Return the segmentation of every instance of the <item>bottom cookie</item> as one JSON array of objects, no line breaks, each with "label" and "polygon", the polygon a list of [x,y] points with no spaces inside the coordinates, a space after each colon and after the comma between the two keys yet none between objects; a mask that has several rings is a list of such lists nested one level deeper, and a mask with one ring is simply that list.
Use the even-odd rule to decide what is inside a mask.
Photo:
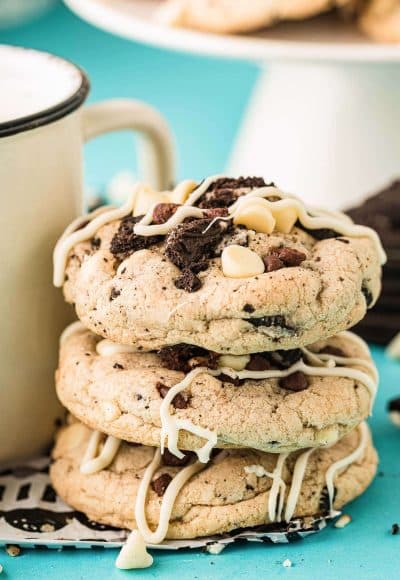
[{"label": "bottom cookie", "polygon": [[224,533],[236,529],[306,517],[330,514],[362,493],[373,479],[377,464],[377,456],[372,444],[368,427],[364,423],[332,447],[291,453],[271,454],[245,449],[219,451],[208,464],[197,463],[190,452],[181,461],[167,452],[161,457],[159,449],[126,443],[110,437],[101,442],[101,435],[86,428],[83,424],[75,422],[60,431],[53,454],[54,461],[50,470],[50,476],[54,487],[61,498],[93,520],[114,526],[137,530],[127,545],[135,553],[146,544],[157,544],[166,539],[180,539],[201,537]]}]

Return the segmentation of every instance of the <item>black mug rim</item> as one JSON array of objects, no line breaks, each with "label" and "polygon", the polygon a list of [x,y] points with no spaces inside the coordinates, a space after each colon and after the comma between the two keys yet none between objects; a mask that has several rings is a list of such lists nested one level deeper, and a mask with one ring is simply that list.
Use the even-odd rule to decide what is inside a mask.
[{"label": "black mug rim", "polygon": [[80,85],[76,91],[66,99],[51,107],[41,110],[36,113],[0,123],[0,138],[14,135],[19,133],[29,131],[47,125],[64,117],[79,108],[85,100],[90,90],[90,82],[84,70],[71,61],[48,52],[14,45],[2,45],[12,48],[27,50],[52,57],[69,64],[77,70],[81,77],[81,81]]}]

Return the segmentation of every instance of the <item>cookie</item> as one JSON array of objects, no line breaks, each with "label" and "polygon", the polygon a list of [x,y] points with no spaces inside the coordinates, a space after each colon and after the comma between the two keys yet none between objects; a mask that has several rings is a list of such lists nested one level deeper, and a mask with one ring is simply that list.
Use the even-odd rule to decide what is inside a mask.
[{"label": "cookie", "polygon": [[267,186],[262,178],[231,178],[210,177],[199,185],[185,181],[172,192],[157,193],[140,184],[124,207],[83,217],[69,227],[56,246],[54,257],[56,285],[63,286],[67,301],[74,304],[79,318],[95,333],[116,342],[134,346],[138,350],[152,350],[180,343],[192,344],[221,353],[244,354],[280,349],[291,349],[328,337],[357,323],[375,302],[380,292],[381,263],[385,261],[385,255],[375,232],[368,228],[354,225],[343,214],[307,209],[298,199],[284,194],[273,185]]},{"label": "cookie", "polygon": [[[223,533],[235,529],[312,516],[327,515],[331,509],[337,510],[360,494],[368,487],[376,472],[377,456],[372,444],[367,426],[363,424],[339,442],[329,448],[277,455],[248,450],[225,450],[216,455],[207,465],[197,463],[191,456],[180,466],[172,465],[169,456],[160,456],[158,449],[121,443],[110,464],[100,471],[85,473],[84,457],[93,438],[92,432],[80,423],[75,423],[61,430],[53,454],[50,476],[54,487],[60,497],[76,509],[84,512],[92,520],[114,526],[131,529],[136,528],[135,513],[138,518],[140,532],[147,543],[159,543],[165,538],[194,538]],[[160,520],[161,505],[164,513]]]},{"label": "cookie", "polygon": [[301,20],[329,10],[334,6],[345,7],[353,4],[355,0],[253,0],[249,2],[245,0],[167,0],[157,14],[158,20],[172,26],[191,28],[218,33],[224,33],[247,32],[271,26],[279,21],[294,20]]},{"label": "cookie", "polygon": [[101,340],[78,324],[66,331],[62,341],[59,367],[56,378],[58,398],[69,411],[90,427],[122,439],[146,445],[159,446],[163,435],[170,452],[179,454],[177,448],[198,451],[199,457],[207,459],[212,447],[250,447],[275,453],[311,447],[321,447],[334,443],[368,416],[376,392],[377,374],[366,346],[356,336],[346,332],[309,348],[258,354],[250,356],[223,356],[188,345],[179,345],[151,353],[128,352],[130,348]]},{"label": "cookie", "polygon": [[398,0],[371,0],[365,3],[366,6],[359,20],[360,28],[368,35],[377,41],[389,43],[400,43],[400,4]]},{"label": "cookie", "polygon": [[354,329],[367,340],[383,344],[386,344],[393,338],[400,328],[400,183],[398,179],[374,195],[365,200],[360,206],[350,209],[347,213],[358,223],[374,228],[378,233],[387,252],[388,259],[383,269],[383,278],[382,293],[375,306],[373,312],[368,312],[366,316]]}]

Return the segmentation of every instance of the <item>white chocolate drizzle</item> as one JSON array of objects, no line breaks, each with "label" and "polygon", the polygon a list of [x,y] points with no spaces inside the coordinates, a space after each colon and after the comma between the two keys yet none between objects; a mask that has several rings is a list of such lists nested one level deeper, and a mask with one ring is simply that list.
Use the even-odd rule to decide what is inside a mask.
[{"label": "white chocolate drizzle", "polygon": [[60,346],[61,346],[67,342],[71,337],[82,333],[86,331],[87,330],[85,326],[79,321],[75,321],[66,327],[60,336],[59,341]]},{"label": "white chocolate drizzle", "polygon": [[[303,356],[310,361],[311,365],[300,360],[286,370],[266,370],[262,371],[240,370],[235,370],[229,367],[221,367],[215,370],[204,367],[198,367],[188,373],[183,380],[171,387],[161,404],[160,411],[161,428],[160,441],[162,451],[166,440],[168,450],[174,455],[180,459],[184,456],[178,447],[179,431],[184,430],[206,440],[205,444],[195,451],[200,461],[206,463],[209,459],[212,449],[217,444],[218,436],[216,432],[194,424],[190,420],[177,418],[174,414],[170,413],[171,404],[176,395],[190,386],[193,380],[201,374],[207,374],[215,377],[224,374],[233,379],[251,379],[255,380],[284,378],[298,371],[302,372],[308,376],[329,376],[347,378],[358,382],[364,385],[370,393],[370,409],[371,411],[378,387],[378,374],[375,366],[372,361],[361,358],[352,358],[320,353],[314,353],[306,348],[302,348]],[[102,356],[131,352],[130,347],[113,343],[106,339],[97,343],[97,352]],[[343,336],[365,349],[365,354],[369,356],[368,350],[364,342],[350,332],[346,332]],[[337,364],[362,366],[367,372],[347,366],[337,366]]]},{"label": "white chocolate drizzle", "polygon": [[96,351],[99,356],[113,356],[119,354],[134,353],[138,351],[132,346],[115,343],[107,339],[103,339],[97,343],[96,347]]},{"label": "white chocolate drizzle", "polygon": [[[121,550],[116,562],[116,566],[122,569],[144,568],[150,566],[153,560],[146,550],[146,545],[158,544],[162,543],[167,534],[172,511],[177,497],[181,490],[191,477],[204,469],[206,465],[200,461],[195,462],[179,471],[171,481],[167,487],[161,502],[160,513],[157,527],[154,532],[149,528],[145,513],[146,499],[153,476],[161,464],[162,454],[161,449],[155,449],[153,458],[145,470],[139,486],[135,504],[135,518],[137,529],[132,532]],[[269,493],[267,510],[269,522],[282,522],[282,515],[287,523],[294,515],[304,479],[309,459],[315,449],[308,449],[297,457],[293,470],[290,489],[285,504],[286,490],[287,486],[282,475],[285,464],[291,453],[279,453],[273,473],[266,471],[262,465],[253,465],[245,466],[244,470],[246,474],[255,474],[257,478],[266,476],[272,478],[272,483]],[[343,470],[363,457],[368,440],[368,428],[365,421],[358,426],[360,437],[357,448],[348,455],[332,464],[326,472],[325,478],[329,499],[330,516],[337,513],[333,510],[334,492],[334,478],[339,470]],[[108,453],[107,461],[98,461],[94,466],[93,459],[96,454],[102,433],[94,431],[91,436],[81,466],[81,471],[85,473],[94,473],[107,467],[114,458],[122,441],[116,439],[112,454]],[[92,468],[84,467],[92,460]],[[110,439],[115,439],[108,437],[104,449]],[[101,458],[101,454],[94,461]]]},{"label": "white chocolate drizzle", "polygon": [[99,445],[102,437],[102,433],[98,431],[93,431],[89,441],[87,449],[82,461],[80,468],[81,473],[88,474],[92,474],[101,471],[110,465],[114,459],[119,449],[121,442],[121,440],[112,436],[108,436],[99,455],[97,455]]},{"label": "white chocolate drizzle", "polygon": [[[286,494],[286,484],[283,479],[282,474],[285,464],[290,454],[288,453],[282,453],[278,456],[274,471],[272,473],[265,470],[262,465],[256,465],[246,466],[244,470],[246,474],[254,474],[258,477],[268,477],[272,479],[272,484],[269,491],[268,502],[268,522],[281,522]],[[333,508],[334,494],[334,477],[338,471],[346,468],[363,457],[368,439],[368,428],[365,421],[358,426],[360,438],[357,448],[352,453],[331,465],[326,472],[325,477],[329,500],[329,514],[332,516],[336,514]],[[311,455],[317,449],[308,449],[299,455],[294,465],[289,493],[287,495],[286,504],[283,518],[287,523],[291,520],[295,512],[305,475],[309,459]]]},{"label": "white chocolate drizzle", "polygon": [[[307,207],[293,195],[284,193],[274,186],[264,186],[253,190],[242,196],[228,208],[230,219],[234,217],[241,205],[251,198],[263,198],[272,210],[289,210],[296,211],[300,222],[306,229],[331,229],[342,235],[352,237],[368,237],[375,246],[382,264],[386,263],[386,255],[377,233],[372,229],[366,226],[356,225],[346,216],[340,212],[336,212]],[[135,202],[139,192],[146,188],[144,184],[138,183],[127,202],[118,209],[106,207],[100,208],[91,214],[79,218],[69,225],[57,243],[53,254],[54,270],[54,285],[58,287],[63,285],[68,254],[75,245],[91,238],[99,228],[112,221],[120,219],[134,212]],[[144,236],[165,235],[188,217],[203,218],[205,210],[193,206],[214,182],[224,176],[210,176],[202,182],[189,196],[185,203],[165,223],[150,225],[153,218],[154,204],[149,209],[146,214],[134,227],[135,234]],[[177,186],[174,191],[169,194],[171,200],[175,198],[184,198],[184,193],[192,190],[192,182],[186,181]],[[271,202],[267,198],[273,196],[280,200]],[[90,221],[87,225],[77,230],[86,221]]]},{"label": "white chocolate drizzle", "polygon": [[368,440],[369,431],[366,423],[364,422],[359,425],[358,429],[360,436],[359,443],[357,447],[352,453],[331,465],[326,472],[325,479],[328,492],[330,512],[331,515],[334,515],[333,505],[334,499],[334,478],[338,471],[346,468],[363,457]]}]

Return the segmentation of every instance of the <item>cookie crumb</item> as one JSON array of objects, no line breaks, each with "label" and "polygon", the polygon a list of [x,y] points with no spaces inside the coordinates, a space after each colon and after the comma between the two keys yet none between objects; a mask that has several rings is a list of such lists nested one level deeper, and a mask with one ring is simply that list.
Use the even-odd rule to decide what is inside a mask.
[{"label": "cookie crumb", "polygon": [[342,516],[338,518],[334,525],[335,528],[341,529],[345,527],[350,523],[351,523],[352,519],[348,514],[343,514]]},{"label": "cookie crumb", "polygon": [[19,546],[15,545],[7,545],[5,549],[5,550],[9,556],[14,557],[15,557],[19,556],[21,552],[21,548]]},{"label": "cookie crumb", "polygon": [[398,535],[400,530],[400,527],[398,523],[393,523],[391,529],[391,535]]},{"label": "cookie crumb", "polygon": [[46,523],[42,525],[41,524],[40,530],[41,532],[46,533],[50,533],[55,531],[55,528],[53,524]]},{"label": "cookie crumb", "polygon": [[216,543],[210,544],[206,546],[206,550],[209,554],[213,555],[217,555],[221,553],[225,548],[225,545],[217,542]]},{"label": "cookie crumb", "polygon": [[288,568],[292,567],[292,563],[290,559],[285,559],[287,560],[284,560],[282,564],[284,566],[282,567]]}]

